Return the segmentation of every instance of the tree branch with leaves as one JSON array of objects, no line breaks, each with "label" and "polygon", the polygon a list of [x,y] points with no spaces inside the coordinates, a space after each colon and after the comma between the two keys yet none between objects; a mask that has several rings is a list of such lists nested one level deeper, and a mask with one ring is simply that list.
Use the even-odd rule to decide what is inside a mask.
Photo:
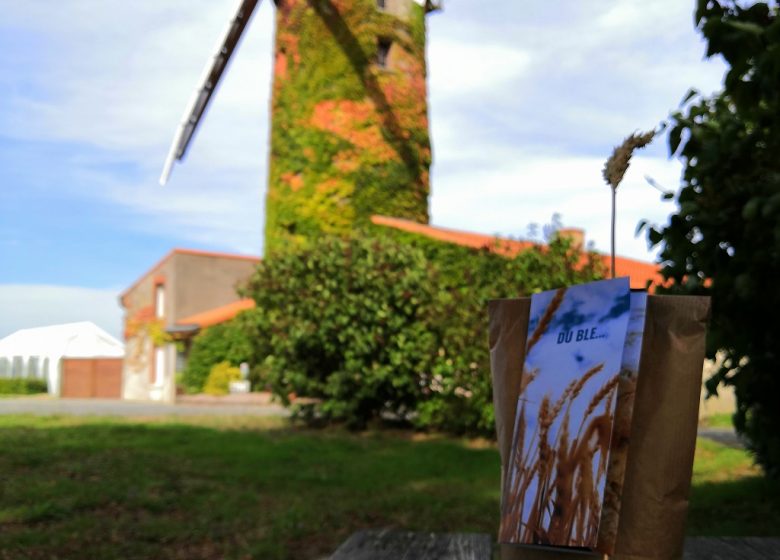
[{"label": "tree branch with leaves", "polygon": [[661,273],[673,283],[669,290],[675,293],[711,295],[713,305],[708,344],[708,357],[722,356],[721,366],[706,385],[713,394],[721,383],[735,388],[737,409],[734,419],[737,430],[747,437],[749,447],[767,474],[780,477],[780,294],[777,283],[780,273],[780,90],[780,22],[777,2],[738,3],[731,0],[698,0],[695,15],[696,27],[708,43],[707,57],[720,55],[729,66],[721,93],[707,98],[692,90],[670,118],[669,139],[670,155],[680,158],[684,168],[682,184],[674,199],[678,206],[666,225],[648,228],[649,243],[660,246]]}]

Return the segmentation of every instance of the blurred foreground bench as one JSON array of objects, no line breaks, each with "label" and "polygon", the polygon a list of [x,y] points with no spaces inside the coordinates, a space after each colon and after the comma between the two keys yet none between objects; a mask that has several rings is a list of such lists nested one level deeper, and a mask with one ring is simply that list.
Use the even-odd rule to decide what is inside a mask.
[{"label": "blurred foreground bench", "polygon": [[[493,538],[487,534],[419,533],[386,530],[363,530],[355,533],[344,542],[329,560],[493,560],[494,556]],[[683,560],[780,560],[780,538],[734,538],[695,537],[686,539]],[[601,556],[578,553],[574,558],[585,560]],[[529,558],[544,558],[538,554],[529,554]]]},{"label": "blurred foreground bench", "polygon": [[363,530],[355,533],[346,540],[331,557],[330,560],[437,560],[441,559],[456,560],[490,560],[492,556],[492,538],[485,534],[423,533],[404,532],[389,530]]}]

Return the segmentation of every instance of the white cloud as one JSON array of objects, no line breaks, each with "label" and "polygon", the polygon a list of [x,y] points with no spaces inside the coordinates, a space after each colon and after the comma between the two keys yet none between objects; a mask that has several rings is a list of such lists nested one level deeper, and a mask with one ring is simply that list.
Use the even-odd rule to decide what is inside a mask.
[{"label": "white cloud", "polygon": [[[18,65],[18,72],[5,75],[12,93],[7,101],[10,110],[0,111],[0,131],[18,139],[81,145],[93,148],[69,159],[68,173],[75,179],[63,187],[73,197],[102,200],[130,210],[133,217],[125,227],[237,251],[259,253],[262,243],[262,216],[266,163],[273,10],[270,3],[262,3],[239,47],[183,165],[176,165],[174,180],[165,189],[156,185],[165,156],[186,104],[236,5],[234,1],[141,2],[123,3],[88,0],[74,0],[59,14],[38,2],[14,5],[5,15],[12,18],[17,32],[42,37],[35,65]],[[133,167],[133,173],[116,172],[117,161]],[[13,61],[0,59],[2,65],[13,65]],[[31,95],[29,85],[41,94]]]},{"label": "white cloud", "polygon": [[[595,243],[597,250],[609,252],[610,212],[610,189],[604,184],[601,174],[603,159],[594,157],[546,158],[519,159],[481,173],[455,174],[445,177],[440,188],[446,196],[434,197],[432,215],[434,224],[446,226],[458,224],[465,229],[524,238],[530,223],[543,224],[549,222],[553,213],[560,212],[566,225],[585,228],[587,240]],[[660,158],[637,156],[618,191],[617,250],[619,254],[632,256],[649,254],[644,235],[638,238],[634,235],[638,222],[645,218],[652,222],[664,222],[672,205],[660,201],[660,193],[647,184],[645,176],[650,176],[662,185],[677,184],[680,168]]]},{"label": "white cloud", "polygon": [[[591,1],[562,6],[558,3],[537,4],[531,7],[506,2],[488,9],[486,5],[455,1],[448,3],[445,13],[430,19],[430,42],[439,59],[430,60],[446,65],[447,53],[435,51],[433,45],[460,36],[462,50],[481,52],[485,45],[529,53],[522,72],[484,64],[485,71],[503,74],[505,80],[495,80],[501,86],[473,96],[467,87],[462,96],[452,87],[443,95],[433,67],[430,86],[434,154],[432,212],[434,224],[485,232],[524,235],[527,223],[548,221],[554,212],[561,213],[565,224],[584,228],[600,250],[609,250],[609,191],[601,178],[601,170],[613,147],[632,131],[652,128],[668,115],[691,85],[708,92],[718,89],[724,66],[718,61],[702,62],[704,47],[692,27],[693,4],[670,1],[643,4],[628,0],[607,3]],[[644,237],[633,236],[640,219],[663,223],[674,206],[660,201],[660,194],[645,183],[644,175],[650,175],[671,190],[679,186],[680,164],[663,157],[665,137],[659,137],[652,148],[635,159],[618,196],[618,252],[638,259],[652,259]],[[471,70],[466,74],[477,83],[485,79],[483,73]],[[458,51],[453,50],[448,68],[458,68]]]},{"label": "white cloud", "polygon": [[34,285],[0,284],[0,339],[21,328],[30,328],[77,321],[91,321],[121,340],[122,336],[122,312],[118,301],[119,289],[91,289],[76,287],[52,285]]},{"label": "white cloud", "polygon": [[[605,210],[598,197],[606,193],[600,182],[600,169],[612,146],[635,129],[651,127],[668,114],[690,85],[712,92],[720,81],[723,65],[702,63],[703,47],[692,28],[692,2],[665,0],[649,4],[628,0],[607,3],[591,0],[567,4],[450,0],[443,12],[429,16],[429,90],[434,154],[432,212],[435,222],[454,228],[521,233],[527,222],[542,222],[557,210],[568,224],[585,227],[600,247],[606,248]],[[262,243],[264,185],[266,180],[273,13],[272,2],[261,3],[183,165],[176,165],[170,184],[162,190],[155,183],[180,115],[237,2],[205,0],[110,2],[103,0],[72,0],[53,9],[50,3],[22,2],[4,5],[4,26],[40,45],[32,53],[21,47],[0,54],[5,110],[0,110],[0,131],[15,138],[86,145],[100,151],[71,160],[77,182],[67,187],[72,197],[98,198],[132,211],[125,227],[232,250],[257,253]],[[650,258],[643,242],[633,239],[633,228],[639,216],[662,222],[668,211],[649,187],[642,186],[640,158],[621,189],[621,249],[631,257]],[[645,161],[654,174],[676,186],[679,167],[658,157]],[[133,173],[116,172],[116,161],[132,166]]]},{"label": "white cloud", "polygon": [[[65,13],[54,13],[40,2],[15,5],[5,17],[16,17],[17,30],[41,36],[39,67],[18,69],[23,75],[6,78],[12,85],[26,80],[46,95],[30,96],[26,87],[10,97],[10,106],[20,109],[6,113],[12,118],[8,131],[23,137],[80,142],[119,151],[142,150],[144,156],[167,146],[190,94],[194,91],[204,65],[214,53],[216,41],[234,11],[234,2],[209,2],[197,0],[176,3],[181,10],[171,10],[173,3],[145,2],[123,3],[74,0]],[[267,96],[267,78],[270,74],[270,8],[259,10],[250,27],[253,37],[242,44],[219,93],[220,102],[214,109],[235,118],[250,119],[265,113],[262,103]],[[245,130],[236,129],[231,131],[246,139]],[[143,161],[145,165],[158,167],[157,162]]]},{"label": "white cloud", "polygon": [[467,44],[450,37],[445,37],[438,41],[430,42],[428,49],[428,68],[430,81],[437,86],[437,95],[443,100],[449,97],[472,97],[498,94],[502,88],[523,77],[532,62],[528,52],[515,47],[485,43],[476,44]]}]

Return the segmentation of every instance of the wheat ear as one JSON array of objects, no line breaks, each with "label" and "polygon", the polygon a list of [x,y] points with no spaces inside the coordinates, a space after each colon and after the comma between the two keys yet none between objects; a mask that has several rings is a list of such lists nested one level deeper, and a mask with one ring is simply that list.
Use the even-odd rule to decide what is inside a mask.
[{"label": "wheat ear", "polygon": [[532,335],[529,339],[526,348],[526,353],[527,355],[541,338],[546,331],[555,313],[560,306],[566,292],[566,288],[559,288],[545,311]]}]

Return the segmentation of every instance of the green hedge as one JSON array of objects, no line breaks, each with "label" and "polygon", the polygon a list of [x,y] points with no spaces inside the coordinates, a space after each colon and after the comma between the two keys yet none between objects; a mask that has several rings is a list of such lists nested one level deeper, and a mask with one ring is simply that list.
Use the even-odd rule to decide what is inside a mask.
[{"label": "green hedge", "polygon": [[323,239],[308,248],[268,258],[260,264],[246,292],[257,301],[256,314],[262,315],[266,336],[252,338],[256,357],[267,355],[262,364],[272,390],[285,402],[291,402],[290,395],[308,397],[318,403],[312,412],[318,417],[360,426],[377,417],[390,415],[412,421],[419,427],[451,431],[492,434],[494,427],[488,353],[486,301],[492,298],[521,296],[547,289],[588,281],[602,276],[599,260],[588,260],[583,267],[578,253],[571,251],[564,240],[553,241],[547,249],[531,249],[509,259],[486,250],[474,250],[382,230],[370,239]]},{"label": "green hedge", "polygon": [[[205,329],[194,338],[185,368],[182,373],[179,382],[188,393],[202,392],[213,367],[223,361],[233,366],[238,366],[243,362],[255,365],[270,352],[263,342],[267,339],[263,323],[265,315],[254,310],[241,312],[235,319]],[[262,388],[259,370],[255,366],[250,377],[254,388]],[[255,357],[256,351],[260,353],[260,360]]]},{"label": "green hedge", "polygon": [[278,397],[289,403],[290,394],[322,400],[316,411],[317,416],[346,422],[358,427],[384,412],[405,418],[415,410],[423,392],[422,379],[433,367],[437,334],[431,330],[437,295],[436,272],[421,251],[405,245],[378,239],[364,240],[331,238],[318,241],[311,248],[276,256],[261,263],[251,281],[248,291],[268,318],[270,351],[265,363],[269,383]]},{"label": "green hedge", "polygon": [[[490,435],[494,434],[494,422],[487,336],[488,328],[487,301],[491,299],[526,296],[542,291],[602,278],[606,272],[600,259],[589,253],[583,263],[580,253],[571,250],[567,240],[553,238],[546,247],[535,246],[509,259],[487,248],[475,249],[438,241],[419,235],[378,227],[376,234],[419,250],[439,270],[437,307],[433,314],[436,320],[430,326],[438,335],[437,356],[424,397],[418,404],[417,424],[422,427],[432,427],[457,433],[474,432]],[[494,245],[502,243],[496,239]]]},{"label": "green hedge", "polygon": [[45,380],[35,379],[12,378],[10,379],[2,378],[0,381],[0,394],[5,395],[26,395],[43,393],[47,393],[47,383]]}]

